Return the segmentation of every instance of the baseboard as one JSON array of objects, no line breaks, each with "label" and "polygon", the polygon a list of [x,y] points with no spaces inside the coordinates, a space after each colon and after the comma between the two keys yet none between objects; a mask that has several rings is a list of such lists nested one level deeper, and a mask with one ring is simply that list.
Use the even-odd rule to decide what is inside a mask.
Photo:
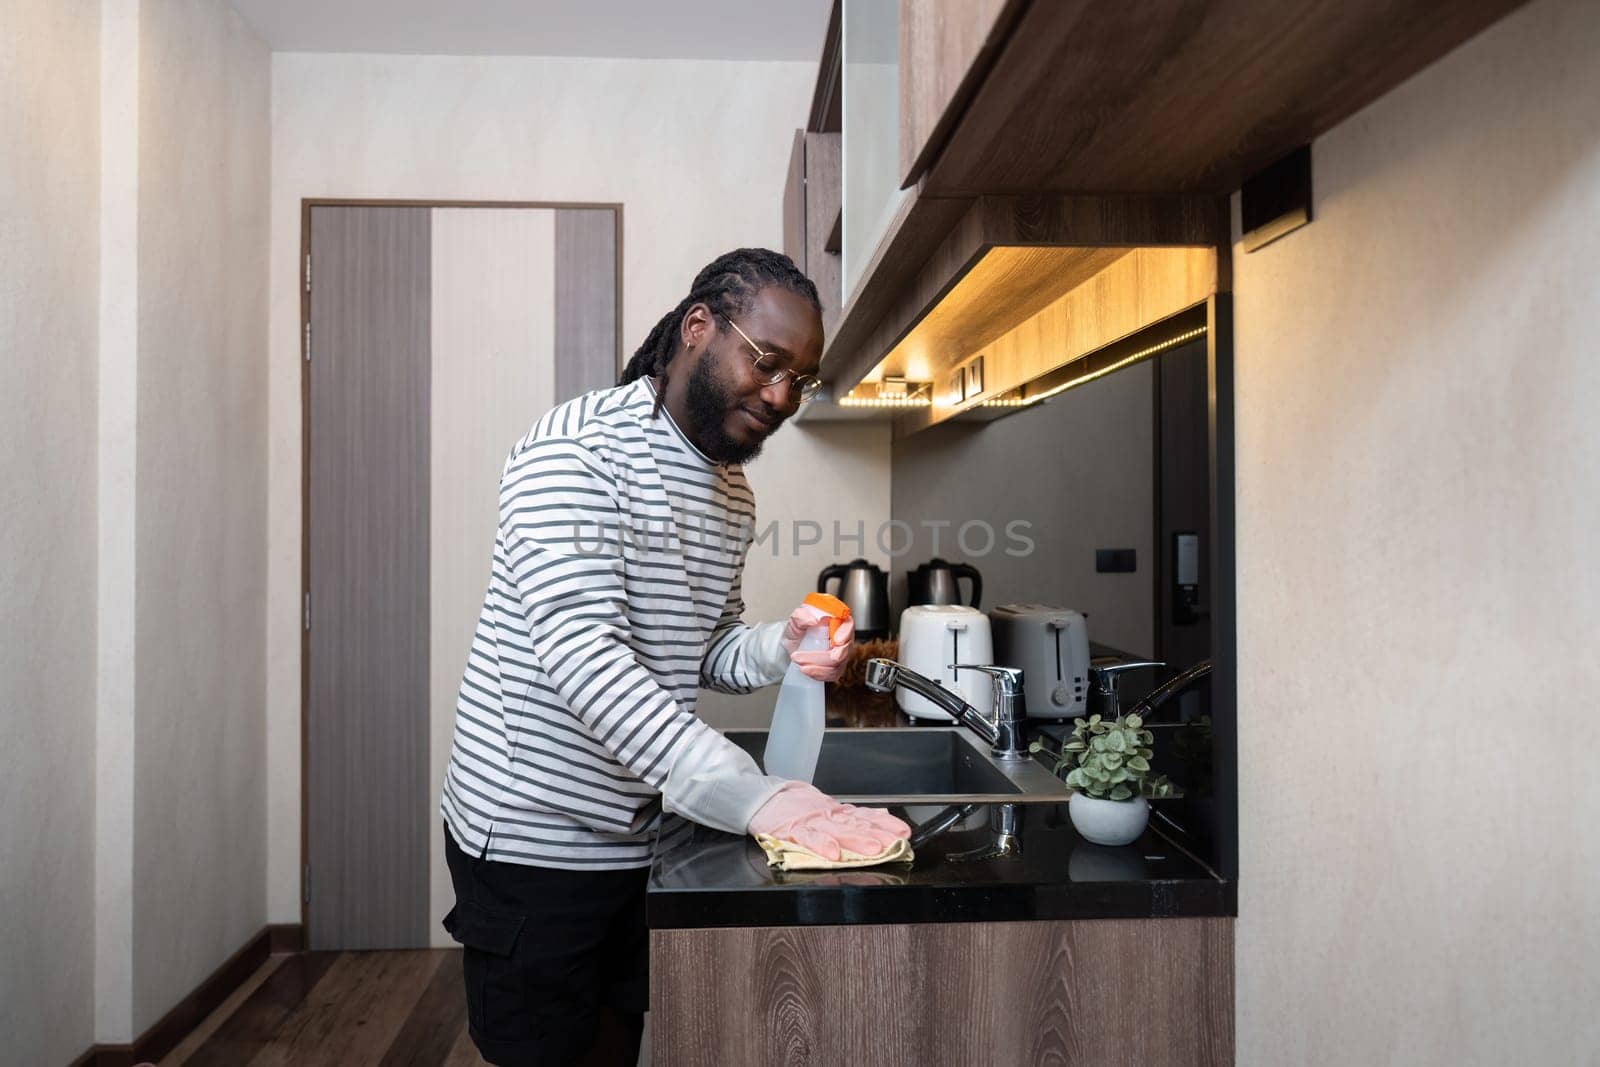
[{"label": "baseboard", "polygon": [[305,951],[305,933],[303,925],[296,923],[291,924],[272,924],[267,927],[270,939],[270,950],[273,955]]},{"label": "baseboard", "polygon": [[71,1067],[132,1067],[137,1063],[158,1061],[175,1047],[236,990],[274,953],[302,951],[305,933],[301,924],[276,924],[264,927],[189,994],[131,1044],[97,1044],[73,1061]]}]

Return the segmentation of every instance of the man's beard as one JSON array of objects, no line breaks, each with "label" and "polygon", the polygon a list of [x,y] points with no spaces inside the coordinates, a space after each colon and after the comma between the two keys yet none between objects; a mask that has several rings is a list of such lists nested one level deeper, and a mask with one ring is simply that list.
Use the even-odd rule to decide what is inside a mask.
[{"label": "man's beard", "polygon": [[745,444],[736,440],[726,432],[725,423],[727,416],[734,406],[729,393],[712,372],[712,360],[702,357],[690,374],[687,384],[688,411],[698,438],[696,443],[709,458],[718,463],[745,463],[759,454],[765,442],[764,438],[757,439],[754,444]]}]

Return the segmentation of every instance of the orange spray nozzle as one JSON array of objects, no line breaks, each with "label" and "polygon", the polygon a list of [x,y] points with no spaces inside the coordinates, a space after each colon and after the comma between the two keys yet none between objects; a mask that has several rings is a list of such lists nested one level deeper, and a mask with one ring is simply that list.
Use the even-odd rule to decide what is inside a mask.
[{"label": "orange spray nozzle", "polygon": [[849,606],[838,598],[826,593],[814,592],[806,595],[803,601],[805,605],[816,608],[828,615],[827,623],[830,644],[839,625],[851,616]]}]

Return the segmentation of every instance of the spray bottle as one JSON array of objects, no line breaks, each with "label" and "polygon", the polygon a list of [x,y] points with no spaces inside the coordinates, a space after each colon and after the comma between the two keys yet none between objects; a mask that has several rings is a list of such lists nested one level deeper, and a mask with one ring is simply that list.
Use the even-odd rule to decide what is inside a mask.
[{"label": "spray bottle", "polygon": [[[814,776],[825,727],[825,682],[803,675],[799,664],[791,661],[780,687],[763,762],[767,775],[810,783]],[[835,631],[850,616],[849,607],[842,601],[828,594],[812,593],[806,596],[803,603],[819,610],[824,615],[802,635],[800,651],[824,651],[829,648]]]}]

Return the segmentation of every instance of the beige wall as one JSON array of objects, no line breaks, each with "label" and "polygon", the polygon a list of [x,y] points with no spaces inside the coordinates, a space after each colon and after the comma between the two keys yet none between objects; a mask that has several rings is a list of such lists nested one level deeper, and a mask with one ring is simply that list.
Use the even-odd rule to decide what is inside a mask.
[{"label": "beige wall", "polygon": [[[298,286],[301,198],[342,197],[623,202],[623,330],[628,355],[687,290],[695,272],[716,255],[738,245],[781,245],[781,193],[793,131],[806,115],[814,74],[812,64],[546,58],[278,54],[273,56],[271,306],[270,588],[268,594],[269,908],[273,921],[299,921],[300,715],[301,435]],[[749,470],[764,522],[790,507],[819,518],[880,521],[888,515],[888,443],[885,431],[785,429]],[[751,618],[777,618],[805,592],[826,558],[814,548],[801,555],[751,560],[745,579]],[[707,716],[754,701],[708,701]],[[844,494],[818,482],[817,470],[827,470]]]},{"label": "beige wall", "polygon": [[122,1042],[133,1033],[133,962],[135,766],[137,673],[136,665],[138,350],[138,304],[140,0],[103,0],[101,7],[100,99],[101,131],[97,548],[97,633],[95,877],[95,1035],[98,1040]]},{"label": "beige wall", "polygon": [[95,554],[99,99],[98,4],[58,0],[25,0],[7,5],[0,45],[0,313],[0,634],[0,846],[0,1059],[18,1063],[66,1063],[92,1042],[94,938]]},{"label": "beige wall", "polygon": [[137,446],[137,693],[134,792],[133,1030],[139,1032],[161,1016],[265,925],[265,679],[267,391],[266,312],[270,130],[270,54],[243,19],[218,0],[165,0],[140,5]]},{"label": "beige wall", "polygon": [[1235,249],[1241,864],[1237,950],[1238,1060],[1247,1064],[1591,1062],[1600,1043],[1600,781],[1587,766],[1600,741],[1597,713],[1600,510],[1600,370],[1594,323],[1600,316],[1600,6],[1586,0],[1537,0],[1316,142],[1316,222],[1254,255]]}]

